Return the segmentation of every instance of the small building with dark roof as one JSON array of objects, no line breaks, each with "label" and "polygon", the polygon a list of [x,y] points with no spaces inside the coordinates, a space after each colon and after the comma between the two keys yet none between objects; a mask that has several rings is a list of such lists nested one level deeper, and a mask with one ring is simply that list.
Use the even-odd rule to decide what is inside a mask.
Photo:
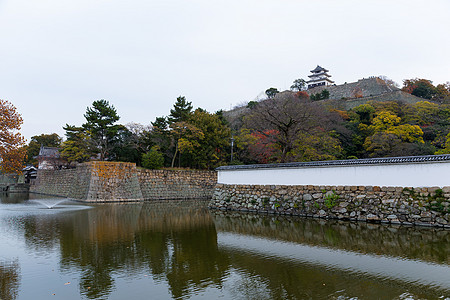
[{"label": "small building with dark roof", "polygon": [[64,164],[64,162],[61,158],[59,151],[59,149],[55,147],[49,147],[41,146],[39,153],[37,157],[38,163],[38,169],[61,169]]}]

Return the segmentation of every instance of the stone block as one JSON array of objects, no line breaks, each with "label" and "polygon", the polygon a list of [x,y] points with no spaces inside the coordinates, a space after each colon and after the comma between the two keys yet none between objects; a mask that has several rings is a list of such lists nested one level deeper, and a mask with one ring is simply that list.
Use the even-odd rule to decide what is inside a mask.
[{"label": "stone block", "polygon": [[314,193],[316,194],[312,194],[312,196],[314,199],[318,199],[322,198],[323,194],[321,193]]},{"label": "stone block", "polygon": [[367,220],[370,221],[377,221],[381,219],[377,216],[377,215],[369,213],[366,217]]},{"label": "stone block", "polygon": [[439,187],[429,187],[428,189],[427,187],[427,192],[430,193],[435,193],[436,190],[441,188]]}]

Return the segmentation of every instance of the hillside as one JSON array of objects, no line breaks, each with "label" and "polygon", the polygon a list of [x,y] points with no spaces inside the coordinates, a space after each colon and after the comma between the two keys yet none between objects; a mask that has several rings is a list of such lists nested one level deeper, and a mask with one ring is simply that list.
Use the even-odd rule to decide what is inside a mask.
[{"label": "hillside", "polygon": [[306,91],[310,95],[320,93],[324,88],[330,92],[330,99],[341,99],[360,98],[367,97],[376,96],[393,92],[400,90],[396,87],[388,84],[383,80],[377,77],[373,77],[369,78],[365,78],[361,79],[356,82],[349,83],[345,83],[340,85],[326,86],[317,87]]},{"label": "hillside", "polygon": [[[320,103],[324,103],[326,106],[343,110],[348,110],[365,103],[369,101],[383,102],[386,101],[398,101],[410,104],[425,100],[402,91],[398,88],[388,84],[383,80],[377,77],[372,77],[370,78],[364,78],[355,82],[338,85],[319,87],[307,90],[308,95],[320,93],[324,89],[328,90],[330,94],[329,99],[318,101]],[[224,116],[233,127],[239,127],[240,119],[241,116],[250,111],[251,110],[245,106],[235,108],[229,111],[224,111]],[[278,94],[281,95],[287,93],[295,93],[291,91],[284,91]]]}]

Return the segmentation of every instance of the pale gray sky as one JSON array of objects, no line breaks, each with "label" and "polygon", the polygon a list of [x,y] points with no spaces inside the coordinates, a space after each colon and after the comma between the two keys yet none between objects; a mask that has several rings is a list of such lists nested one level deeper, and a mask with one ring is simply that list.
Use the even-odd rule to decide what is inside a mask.
[{"label": "pale gray sky", "polygon": [[211,112],[251,100],[268,88],[288,89],[294,79],[305,78],[317,64],[329,69],[333,79],[339,84],[374,75],[385,75],[401,84],[403,79],[416,77],[430,79],[436,84],[450,81],[450,0],[320,0],[132,0],[128,1],[110,0],[0,0],[0,98],[13,102],[25,120],[21,131],[28,140],[33,135],[56,132],[62,136],[65,123],[80,125],[84,122],[83,114],[94,100],[105,99],[116,107],[121,118],[120,123],[136,122],[147,125],[158,116],[167,115],[178,95],[184,95],[197,107],[201,107]]}]

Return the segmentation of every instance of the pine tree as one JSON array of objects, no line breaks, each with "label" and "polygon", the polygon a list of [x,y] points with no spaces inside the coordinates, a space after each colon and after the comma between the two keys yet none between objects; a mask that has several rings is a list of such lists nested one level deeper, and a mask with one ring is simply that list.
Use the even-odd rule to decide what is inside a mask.
[{"label": "pine tree", "polygon": [[170,114],[167,119],[168,119],[169,123],[184,122],[188,120],[189,116],[192,112],[193,107],[191,102],[188,102],[184,96],[179,96],[181,97],[178,97],[173,109],[171,109]]},{"label": "pine tree", "polygon": [[119,125],[114,125],[120,118],[118,115],[116,110],[113,105],[110,105],[108,101],[102,99],[102,100],[93,101],[92,108],[88,107],[84,116],[87,122],[83,124],[83,128],[86,129],[99,152],[101,160],[106,160],[111,143],[111,142],[116,136],[120,128]]}]

